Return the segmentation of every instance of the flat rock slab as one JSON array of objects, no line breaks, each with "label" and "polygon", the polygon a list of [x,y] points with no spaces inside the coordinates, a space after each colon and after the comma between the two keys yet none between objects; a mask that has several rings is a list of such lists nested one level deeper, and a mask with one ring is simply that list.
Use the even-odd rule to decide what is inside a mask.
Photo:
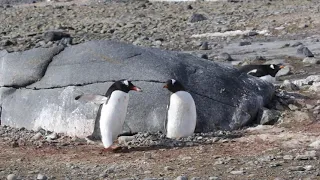
[{"label": "flat rock slab", "polygon": [[[132,80],[134,84],[142,88],[144,93],[130,92],[130,98],[125,127],[125,131],[163,131],[170,94],[167,90],[162,88],[165,81],[172,78],[180,80],[192,95],[196,103],[198,120],[196,130],[198,132],[207,132],[219,129],[230,130],[239,128],[245,125],[255,118],[259,109],[269,102],[274,92],[273,85],[246,74],[241,74],[236,68],[202,59],[193,55],[170,51],[140,47],[112,41],[92,41],[74,46],[68,47],[53,57],[49,64],[42,69],[46,72],[38,79],[40,80],[17,89],[7,86],[7,89],[0,90],[1,104],[2,108],[1,119],[2,124],[30,129],[36,129],[40,127],[60,133],[65,133],[71,135],[76,135],[80,137],[89,135],[99,127],[94,125],[99,106],[88,103],[79,102],[74,100],[77,95],[85,93],[105,94],[108,88],[115,80],[124,79]],[[40,53],[37,49],[24,52],[18,58],[24,57],[24,54],[30,53],[34,56]],[[26,67],[27,70],[34,67]],[[13,62],[17,60],[12,57]]]}]

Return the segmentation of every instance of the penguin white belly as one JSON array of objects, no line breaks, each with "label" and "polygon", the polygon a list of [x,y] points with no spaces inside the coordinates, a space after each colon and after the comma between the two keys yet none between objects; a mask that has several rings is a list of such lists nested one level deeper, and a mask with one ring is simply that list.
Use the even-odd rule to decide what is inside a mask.
[{"label": "penguin white belly", "polygon": [[170,98],[170,103],[168,111],[167,130],[167,137],[170,138],[177,138],[186,137],[192,135],[194,132],[196,124],[196,110],[195,103],[192,97],[188,92],[184,91],[179,91],[177,92],[172,94]]},{"label": "penguin white belly", "polygon": [[127,111],[127,108],[129,100],[129,94],[121,91],[114,91],[110,96],[107,103],[103,105],[102,110],[101,108],[100,124],[100,128],[102,140],[102,142],[105,148],[106,148],[110,147],[113,143],[113,142],[122,131],[123,126],[125,119]]},{"label": "penguin white belly", "polygon": [[275,83],[276,82],[275,77],[273,77],[270,75],[265,75],[267,76],[258,77],[261,79],[271,83]]}]

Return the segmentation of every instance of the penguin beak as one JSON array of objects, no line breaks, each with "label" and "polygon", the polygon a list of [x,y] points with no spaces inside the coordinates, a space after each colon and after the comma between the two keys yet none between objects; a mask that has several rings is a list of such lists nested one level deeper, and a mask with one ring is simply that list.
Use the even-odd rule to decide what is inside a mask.
[{"label": "penguin beak", "polygon": [[281,65],[280,68],[281,69],[285,67],[284,65]]},{"label": "penguin beak", "polygon": [[138,92],[142,92],[142,89],[138,87],[135,86],[130,89]]},{"label": "penguin beak", "polygon": [[168,85],[167,84],[162,87],[164,88],[168,88]]}]

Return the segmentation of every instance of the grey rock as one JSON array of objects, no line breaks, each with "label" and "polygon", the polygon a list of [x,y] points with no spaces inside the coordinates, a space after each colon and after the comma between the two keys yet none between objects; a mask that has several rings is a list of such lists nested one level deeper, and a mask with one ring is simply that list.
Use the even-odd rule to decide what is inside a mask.
[{"label": "grey rock", "polygon": [[248,36],[255,36],[259,34],[255,31],[250,31],[248,34]]},{"label": "grey rock", "polygon": [[46,176],[42,174],[38,174],[36,179],[39,180],[47,180],[48,179],[47,176]]},{"label": "grey rock", "polygon": [[241,41],[239,44],[239,46],[244,46],[251,45],[251,42],[245,41]]},{"label": "grey rock", "polygon": [[47,138],[45,139],[50,140],[54,140],[58,139],[58,137],[57,133],[54,132],[49,135],[45,137]]},{"label": "grey rock", "polygon": [[22,87],[33,83],[39,80],[44,74],[48,65],[49,65],[53,57],[63,50],[63,47],[57,47],[46,49],[41,49],[43,48],[29,50],[21,53],[20,52],[10,53],[5,54],[0,60],[0,67],[2,70],[0,73],[0,86],[17,87]]},{"label": "grey rock", "polygon": [[208,55],[206,54],[200,54],[197,56],[203,59],[208,59]]},{"label": "grey rock", "polygon": [[293,160],[295,158],[291,155],[284,155],[283,158],[285,160]]},{"label": "grey rock", "polygon": [[306,57],[314,57],[313,53],[306,47],[302,45],[300,45],[297,50],[297,54],[298,54],[302,55]]},{"label": "grey rock", "polygon": [[191,180],[201,180],[201,178],[199,177],[192,177]]},{"label": "grey rock", "polygon": [[223,52],[225,53],[221,53],[218,57],[218,60],[225,61],[233,61],[233,59],[230,54]]},{"label": "grey rock", "polygon": [[203,50],[209,50],[209,43],[205,41],[206,42],[202,42],[200,48],[198,49]]},{"label": "grey rock", "polygon": [[188,180],[188,177],[184,175],[180,176],[179,176],[174,180]]},{"label": "grey rock", "polygon": [[291,74],[291,68],[289,66],[285,66],[285,67],[281,69],[277,72],[276,77],[286,76],[287,75]]},{"label": "grey rock", "polygon": [[122,136],[118,137],[118,142],[121,144],[125,144],[135,139],[135,137],[133,136]]},{"label": "grey rock", "polygon": [[201,21],[207,20],[207,19],[204,15],[196,13],[195,13],[190,17],[189,22],[193,23]]},{"label": "grey rock", "polygon": [[296,42],[290,46],[293,47],[297,47],[301,45],[303,45],[303,43],[299,42]]},{"label": "grey rock", "polygon": [[43,38],[46,42],[53,41],[61,40],[63,38],[69,38],[70,36],[70,35],[64,32],[60,31],[48,31],[43,34]]},{"label": "grey rock", "polygon": [[292,166],[287,168],[289,169],[287,170],[292,171],[303,171],[306,169],[304,167],[300,166]]},{"label": "grey rock", "polygon": [[31,139],[34,140],[39,140],[42,136],[42,135],[39,131],[38,133],[34,135]]},{"label": "grey rock", "polygon": [[8,40],[4,40],[0,42],[0,46],[7,46],[14,45],[14,43],[12,41]]},{"label": "grey rock", "polygon": [[292,104],[290,104],[288,105],[289,109],[295,111],[293,110],[297,110],[300,109],[296,106]]},{"label": "grey rock", "polygon": [[300,89],[300,88],[289,80],[284,80],[283,84],[280,86],[280,87],[288,91],[296,91]]},{"label": "grey rock", "polygon": [[308,165],[304,166],[304,168],[306,171],[310,171],[314,169],[315,168],[311,165]]},{"label": "grey rock", "polygon": [[238,171],[231,171],[230,174],[237,175],[243,175],[244,173],[244,171],[240,170],[236,170]]},{"label": "grey rock", "polygon": [[174,169],[173,168],[169,166],[165,166],[164,169],[166,171],[173,171]]},{"label": "grey rock", "polygon": [[208,180],[221,180],[221,178],[213,176],[208,178],[210,179]]},{"label": "grey rock", "polygon": [[18,180],[18,176],[17,176],[14,174],[10,174],[7,176],[7,180]]},{"label": "grey rock", "polygon": [[308,145],[311,147],[315,149],[320,149],[320,140],[317,140],[315,141]]},{"label": "grey rock", "polygon": [[303,63],[312,64],[320,64],[320,59],[313,57],[307,57],[303,59]]},{"label": "grey rock", "polygon": [[[130,98],[124,131],[129,132],[162,131],[165,119],[166,109],[170,96],[170,92],[163,90],[163,84],[168,79],[174,78],[180,80],[190,92],[194,99],[197,106],[197,113],[198,119],[196,132],[206,132],[215,130],[219,128],[227,130],[240,128],[254,120],[259,109],[269,103],[275,88],[270,84],[256,78],[242,74],[235,68],[218,63],[205,60],[192,55],[152,48],[146,48],[110,41],[92,41],[85,43],[67,47],[52,59],[43,76],[25,78],[25,82],[30,82],[30,78],[34,80],[40,78],[40,80],[29,85],[25,88],[17,89],[12,93],[5,96],[2,102],[2,109],[1,120],[3,124],[18,127],[24,127],[35,130],[39,127],[58,133],[65,133],[72,136],[84,137],[90,135],[95,127],[94,135],[98,135],[99,119],[95,120],[96,113],[100,107],[90,103],[79,102],[74,100],[77,95],[85,93],[104,94],[113,81],[126,78],[132,80],[134,84],[143,88],[147,93],[130,92]],[[42,53],[46,49],[33,49],[31,55]],[[6,77],[14,80],[12,76]],[[20,85],[30,83],[19,83]],[[0,79],[2,81],[8,79]]]},{"label": "grey rock", "polygon": [[313,82],[311,86],[310,85],[309,90],[317,92],[320,92],[320,82]]},{"label": "grey rock", "polygon": [[279,119],[280,115],[281,115],[279,111],[266,109],[267,108],[263,108],[263,109],[259,111],[257,118],[258,123],[264,125],[271,125],[275,123]]}]

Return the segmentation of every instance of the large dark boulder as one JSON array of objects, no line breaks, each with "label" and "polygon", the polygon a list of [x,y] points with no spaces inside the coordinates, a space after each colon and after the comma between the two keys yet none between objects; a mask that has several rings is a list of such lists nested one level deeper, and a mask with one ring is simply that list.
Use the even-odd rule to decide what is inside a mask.
[{"label": "large dark boulder", "polygon": [[[39,127],[58,132],[64,132],[71,135],[86,136],[93,132],[96,113],[99,106],[87,103],[75,101],[74,97],[82,93],[91,93],[104,94],[113,81],[126,78],[132,80],[134,84],[143,88],[144,93],[130,92],[130,101],[126,121],[125,130],[138,131],[162,131],[166,115],[166,107],[168,103],[170,94],[167,90],[162,88],[165,81],[172,78],[180,80],[191,93],[195,100],[197,108],[198,121],[196,131],[201,132],[213,131],[217,129],[231,130],[239,128],[254,120],[260,108],[269,102],[274,92],[274,87],[270,84],[253,77],[242,74],[236,69],[225,65],[209,61],[187,54],[169,51],[139,47],[122,43],[109,41],[93,41],[66,48],[52,59],[48,67],[38,66],[39,71],[45,69],[44,76],[35,82],[13,91],[10,87],[0,92],[2,111],[1,118],[2,124],[35,129]],[[39,51],[31,50],[22,53],[21,57],[32,52],[36,55]],[[4,59],[13,57],[8,54],[1,57]],[[12,59],[23,63],[24,58]],[[23,67],[17,66],[23,74]],[[0,82],[4,80],[0,76]]]}]

